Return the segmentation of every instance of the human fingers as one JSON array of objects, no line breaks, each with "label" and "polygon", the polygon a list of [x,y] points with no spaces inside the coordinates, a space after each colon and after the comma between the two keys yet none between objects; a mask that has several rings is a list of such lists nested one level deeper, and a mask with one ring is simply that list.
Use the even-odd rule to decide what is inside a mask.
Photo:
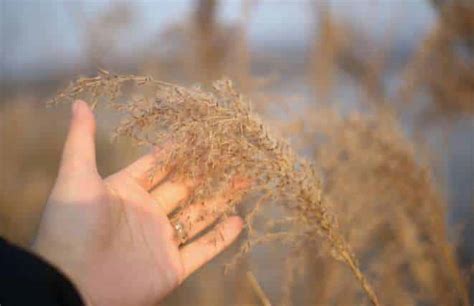
[{"label": "human fingers", "polygon": [[59,176],[63,175],[97,173],[95,143],[95,131],[96,127],[94,115],[86,102],[77,99],[72,106],[72,118],[68,134],[64,148],[59,172]]},{"label": "human fingers", "polygon": [[227,218],[217,225],[209,232],[195,241],[185,246],[181,250],[181,257],[184,273],[184,278],[186,278],[195,271],[220,253],[232,243],[237,238],[243,227],[243,220],[237,216],[234,216]]},{"label": "human fingers", "polygon": [[195,183],[189,180],[168,180],[163,182],[151,191],[150,193],[152,197],[156,202],[164,211],[167,215],[174,211],[180,203],[188,198],[195,184]]},{"label": "human fingers", "polygon": [[179,228],[178,236],[180,234],[178,241],[182,244],[194,237],[213,223],[227,211],[228,211],[232,202],[241,197],[243,191],[248,185],[248,181],[234,181],[227,191],[211,199],[192,204],[179,211],[177,215],[173,217],[172,222],[176,228]]},{"label": "human fingers", "polygon": [[120,177],[125,176],[131,178],[139,185],[147,191],[149,191],[152,189],[158,184],[170,173],[171,169],[165,166],[160,166],[159,163],[165,154],[164,152],[165,148],[156,148],[151,152],[146,154],[135,161],[115,174],[113,176]]}]

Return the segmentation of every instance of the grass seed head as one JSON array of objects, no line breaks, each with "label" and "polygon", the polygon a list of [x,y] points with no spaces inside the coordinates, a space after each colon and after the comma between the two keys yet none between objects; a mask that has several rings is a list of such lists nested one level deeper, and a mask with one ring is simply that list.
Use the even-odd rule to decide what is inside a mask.
[{"label": "grass seed head", "polygon": [[[172,139],[172,150],[168,150],[158,162],[156,167],[172,167],[174,176],[191,179],[199,182],[189,200],[183,206],[209,197],[211,193],[220,192],[237,177],[244,177],[251,181],[250,191],[267,200],[280,200],[294,220],[300,229],[297,233],[280,233],[289,240],[303,239],[308,242],[314,241],[316,235],[322,236],[330,246],[333,257],[347,264],[374,305],[379,305],[378,299],[359,267],[356,259],[349,246],[339,231],[335,217],[330,214],[323,196],[319,177],[312,163],[296,154],[286,141],[274,135],[259,116],[253,112],[250,102],[236,91],[229,80],[222,80],[215,82],[210,90],[205,90],[197,86],[187,88],[155,80],[149,77],[141,77],[130,75],[115,75],[103,70],[98,76],[91,78],[81,78],[59,94],[53,103],[63,98],[76,98],[80,95],[91,98],[93,106],[103,97],[115,108],[126,113],[126,117],[117,128],[117,134],[131,137],[141,144],[160,146]],[[130,82],[141,88],[140,93],[133,99],[125,99],[125,103],[120,103],[124,85]],[[228,207],[217,209],[215,213],[221,214],[234,206],[236,198],[228,202]],[[259,240],[263,242],[271,240],[272,236],[264,235]],[[144,94],[144,87],[152,88],[153,94]],[[277,238],[283,237],[277,234]]]}]

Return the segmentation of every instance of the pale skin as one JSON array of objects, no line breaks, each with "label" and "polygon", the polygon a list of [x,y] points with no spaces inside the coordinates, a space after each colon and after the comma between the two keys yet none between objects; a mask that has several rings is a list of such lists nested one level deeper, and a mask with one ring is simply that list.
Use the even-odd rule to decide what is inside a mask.
[{"label": "pale skin", "polygon": [[[150,180],[150,173],[160,155],[159,151],[144,156],[122,170],[104,179],[97,172],[95,150],[95,121],[93,113],[84,101],[76,101],[73,105],[72,117],[57,179],[46,206],[33,247],[33,251],[62,270],[73,282],[88,305],[101,306],[155,305],[186,279],[191,274],[213,258],[233,242],[242,230],[242,218],[235,216],[224,219],[202,236],[190,241],[193,237],[216,222],[217,215],[208,214],[200,218],[196,226],[186,229],[188,241],[178,241],[175,229],[168,218],[178,205],[189,196],[193,182],[166,179],[168,170],[157,170]],[[200,209],[225,203],[232,194],[231,187],[226,196],[218,196],[206,202],[187,207],[179,216],[192,219]]]}]

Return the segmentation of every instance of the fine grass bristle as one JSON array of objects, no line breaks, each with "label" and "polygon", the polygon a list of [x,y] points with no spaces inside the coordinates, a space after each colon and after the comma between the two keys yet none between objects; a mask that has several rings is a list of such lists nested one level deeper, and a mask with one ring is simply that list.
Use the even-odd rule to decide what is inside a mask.
[{"label": "fine grass bristle", "polygon": [[[275,135],[252,109],[250,101],[238,93],[227,79],[215,82],[209,91],[196,87],[188,88],[155,80],[151,78],[131,75],[116,75],[101,70],[98,76],[90,78],[80,78],[57,96],[52,103],[65,99],[86,98],[94,107],[102,98],[116,109],[125,113],[125,118],[116,130],[118,135],[132,137],[138,144],[159,147],[171,141],[172,150],[167,150],[156,166],[173,167],[175,177],[194,179],[199,182],[189,200],[183,206],[202,199],[215,192],[220,192],[239,176],[251,181],[249,191],[268,202],[275,201],[283,204],[289,216],[285,220],[297,225],[300,230],[293,232],[263,235],[259,241],[271,240],[274,234],[279,239],[283,237],[294,244],[314,243],[316,236],[323,237],[330,247],[332,256],[348,265],[373,305],[380,305],[377,296],[360,269],[355,255],[339,230],[335,216],[329,210],[328,200],[323,197],[320,178],[313,164],[295,153],[285,140]],[[215,209],[214,213],[223,214],[234,207],[237,197],[224,208]],[[133,99],[125,87],[132,84]]]}]

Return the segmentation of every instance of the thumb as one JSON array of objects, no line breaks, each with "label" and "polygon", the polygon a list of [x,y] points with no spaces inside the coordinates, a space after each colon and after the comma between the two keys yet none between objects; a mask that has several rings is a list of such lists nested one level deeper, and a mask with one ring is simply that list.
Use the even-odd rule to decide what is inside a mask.
[{"label": "thumb", "polygon": [[95,131],[96,127],[94,115],[86,102],[77,99],[72,106],[72,117],[66,142],[63,151],[62,159],[60,167],[59,175],[67,175],[82,174],[97,173],[95,147]]}]

